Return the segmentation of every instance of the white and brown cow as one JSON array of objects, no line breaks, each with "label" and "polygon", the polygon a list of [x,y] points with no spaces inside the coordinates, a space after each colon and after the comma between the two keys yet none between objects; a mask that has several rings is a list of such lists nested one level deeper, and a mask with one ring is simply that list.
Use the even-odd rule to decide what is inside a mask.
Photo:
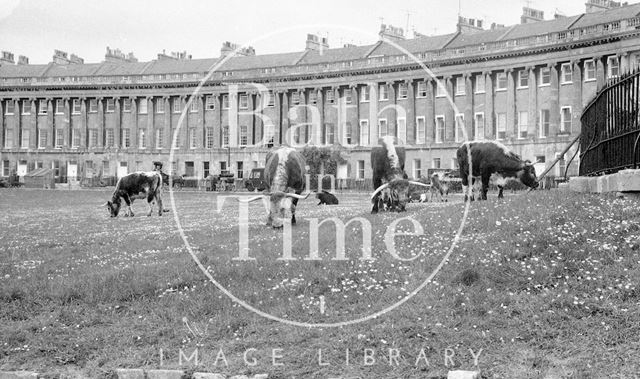
[{"label": "white and brown cow", "polygon": [[443,172],[436,172],[431,175],[430,180],[431,185],[430,194],[430,201],[434,201],[433,200],[434,195],[439,197],[440,201],[448,201],[447,197],[449,192],[449,187],[446,183],[442,182],[445,175]]},{"label": "white and brown cow", "polygon": [[409,200],[409,185],[413,184],[426,187],[430,187],[427,184],[415,181],[408,180],[404,171],[405,152],[404,148],[395,146],[393,136],[386,136],[381,139],[381,146],[374,147],[371,151],[371,163],[373,171],[373,185],[376,189],[371,196],[371,200],[373,203],[372,214],[378,213],[379,209],[385,202],[380,201],[381,193],[387,190],[390,204],[385,204],[391,209],[399,212],[405,210],[406,204]]},{"label": "white and brown cow", "polygon": [[[310,194],[308,192],[306,196],[300,195],[305,189],[306,162],[301,153],[290,147],[283,147],[267,155],[264,175],[267,186],[265,191],[262,195],[253,197],[247,200],[249,202],[264,198],[264,196],[268,196],[270,200],[270,206],[267,221],[267,225],[275,228],[279,228],[283,226],[283,220],[287,217],[287,213],[291,213],[291,223],[296,224],[295,212],[298,200],[307,198]],[[294,193],[288,191],[293,189]]]},{"label": "white and brown cow", "polygon": [[[465,200],[467,200],[468,192],[469,178],[471,175],[472,183],[480,177],[482,184],[480,200],[486,200],[490,180],[495,180],[499,190],[499,198],[503,198],[503,186],[507,180],[516,180],[533,189],[537,188],[538,184],[534,166],[530,161],[524,161],[516,154],[511,151],[504,145],[496,141],[486,141],[482,142],[466,142],[457,149],[457,158],[460,169],[460,174],[465,195]],[[471,158],[471,163],[472,167],[469,166],[469,155]]]},{"label": "white and brown cow", "polygon": [[148,217],[152,214],[154,199],[158,204],[158,215],[162,216],[163,210],[161,195],[163,182],[161,173],[157,171],[149,172],[135,172],[122,177],[118,181],[112,196],[112,199],[105,204],[110,212],[111,217],[117,217],[120,211],[122,198],[124,200],[128,209],[124,216],[134,216],[131,206],[134,198],[142,198],[146,197],[149,207]]}]

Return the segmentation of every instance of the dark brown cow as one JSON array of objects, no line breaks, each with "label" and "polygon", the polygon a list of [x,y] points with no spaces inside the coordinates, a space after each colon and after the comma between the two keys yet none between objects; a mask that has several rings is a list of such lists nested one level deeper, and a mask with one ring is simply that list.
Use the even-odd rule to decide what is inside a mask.
[{"label": "dark brown cow", "polygon": [[[296,224],[295,212],[298,200],[307,198],[310,193],[305,196],[299,195],[305,190],[305,183],[306,163],[304,157],[299,152],[292,148],[288,147],[283,147],[267,155],[264,175],[267,186],[266,192],[259,196],[253,197],[247,200],[249,202],[261,199],[265,196],[269,196],[270,200],[270,207],[267,221],[267,225],[275,228],[279,228],[283,226],[283,220],[287,213],[291,212],[291,223]],[[291,189],[294,193],[287,192]]]},{"label": "dark brown cow", "polygon": [[383,191],[388,188],[390,200],[388,205],[390,209],[400,212],[406,210],[406,204],[409,200],[409,184],[413,184],[426,187],[430,186],[423,183],[408,180],[404,171],[404,167],[405,153],[404,148],[397,148],[394,143],[394,137],[390,136],[386,136],[381,139],[381,146],[372,148],[371,155],[371,161],[373,172],[373,185],[376,189],[370,197],[373,203],[372,214],[378,213],[381,203],[380,198]]},{"label": "dark brown cow", "polygon": [[[503,197],[503,186],[506,180],[511,179],[518,180],[527,186],[534,189],[538,187],[538,184],[534,167],[530,161],[523,161],[518,155],[507,149],[507,147],[496,141],[487,141],[483,142],[465,142],[457,151],[457,158],[460,169],[460,174],[466,201],[470,175],[474,183],[477,178],[481,178],[482,186],[480,200],[486,200],[489,183],[492,177],[496,180],[499,188],[499,198]],[[469,163],[469,154],[470,152],[472,166],[470,170]]]},{"label": "dark brown cow", "polygon": [[105,204],[110,212],[111,217],[117,217],[121,207],[121,200],[124,199],[128,209],[124,216],[134,216],[131,206],[134,198],[140,198],[141,193],[147,200],[149,208],[148,216],[152,215],[153,206],[152,206],[154,199],[158,204],[158,215],[162,216],[163,210],[161,195],[162,189],[162,176],[160,172],[154,171],[149,172],[135,172],[122,177],[118,181],[111,200]]}]

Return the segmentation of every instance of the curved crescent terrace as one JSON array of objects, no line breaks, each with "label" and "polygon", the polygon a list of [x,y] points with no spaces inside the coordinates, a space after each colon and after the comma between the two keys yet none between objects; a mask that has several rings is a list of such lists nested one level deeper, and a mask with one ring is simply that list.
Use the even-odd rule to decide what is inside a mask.
[{"label": "curved crescent terrace", "polygon": [[[0,60],[0,176],[24,175],[39,168],[52,168],[59,181],[73,180],[88,173],[105,177],[117,177],[126,172],[151,169],[154,161],[168,162],[174,132],[184,108],[185,117],[177,138],[173,169],[189,178],[201,179],[226,169],[242,178],[253,168],[263,166],[268,146],[295,143],[342,147],[346,162],[347,183],[368,182],[371,177],[369,150],[384,135],[394,135],[404,142],[407,150],[406,172],[417,179],[431,169],[456,168],[455,151],[464,138],[463,127],[470,139],[497,139],[536,165],[540,173],[580,131],[580,116],[583,109],[606,82],[640,66],[640,4],[621,4],[599,0],[589,0],[585,14],[544,20],[542,12],[524,7],[520,25],[492,25],[486,30],[479,20],[459,18],[456,33],[406,38],[402,29],[382,24],[377,44],[330,48],[327,39],[308,34],[304,51],[258,56],[253,48],[224,43],[219,58],[193,59],[185,53],[158,54],[158,59],[141,63],[132,55],[108,48],[103,63],[85,63],[81,57],[56,50],[50,64],[29,64],[28,59],[3,51]],[[554,175],[564,175],[563,160]],[[437,80],[429,76],[421,65],[430,68]],[[194,97],[193,92],[204,79],[202,88]],[[218,69],[207,78],[209,71],[218,65]],[[577,173],[577,164],[568,173]]]}]

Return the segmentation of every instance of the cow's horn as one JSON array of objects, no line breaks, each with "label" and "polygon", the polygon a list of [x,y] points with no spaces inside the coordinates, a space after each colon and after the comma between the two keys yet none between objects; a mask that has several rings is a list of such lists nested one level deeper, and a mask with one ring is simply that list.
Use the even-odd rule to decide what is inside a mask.
[{"label": "cow's horn", "polygon": [[311,193],[312,192],[309,192],[305,195],[307,196],[300,195],[293,193],[286,193],[285,196],[290,197],[296,198],[299,199],[304,199],[308,198]]},{"label": "cow's horn", "polygon": [[383,184],[377,188],[371,196],[371,200],[380,192],[385,189],[389,186],[389,183],[385,183]]},{"label": "cow's horn", "polygon": [[109,201],[105,202],[102,206],[109,206],[109,202],[107,202]]},{"label": "cow's horn", "polygon": [[261,195],[257,195],[259,196],[254,196],[247,199],[242,199],[238,198],[238,201],[243,202],[249,203],[263,198],[265,196]]},{"label": "cow's horn", "polygon": [[420,182],[414,181],[409,181],[410,184],[412,184],[425,187],[430,188],[431,186],[431,185]]}]

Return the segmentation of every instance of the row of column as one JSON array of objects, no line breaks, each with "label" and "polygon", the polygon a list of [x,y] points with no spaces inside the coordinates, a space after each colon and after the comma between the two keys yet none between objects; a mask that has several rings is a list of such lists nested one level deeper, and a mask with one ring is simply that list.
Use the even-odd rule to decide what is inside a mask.
[{"label": "row of column", "polygon": [[[326,143],[326,126],[334,127],[334,143],[344,143],[346,123],[350,125],[351,143],[365,145],[378,144],[378,119],[386,117],[389,134],[398,135],[397,116],[405,117],[406,143],[415,144],[417,136],[416,116],[425,116],[425,144],[434,143],[436,135],[435,120],[436,113],[445,115],[445,142],[453,142],[455,138],[455,113],[452,107],[437,107],[435,81],[432,77],[385,82],[389,89],[388,101],[379,101],[377,82],[363,85],[353,84],[332,87],[327,91],[334,91],[334,107],[325,103],[326,88],[305,89],[272,92],[275,99],[273,107],[255,107],[265,101],[265,94],[257,91],[248,92],[248,111],[238,110],[238,93],[229,93],[229,109],[222,109],[220,94],[212,95],[216,111],[205,111],[205,96],[197,96],[198,110],[195,119],[189,109],[178,139],[185,148],[190,148],[189,130],[195,134],[196,148],[206,147],[206,128],[213,128],[213,146],[221,147],[223,127],[228,125],[229,147],[240,145],[239,126],[247,126],[247,142],[252,144],[260,141],[264,136],[266,124],[273,125],[274,144],[286,144],[285,133],[292,126],[316,121],[320,128],[313,128],[314,140]],[[181,111],[187,101],[186,96],[176,97],[163,96],[159,97],[131,97],[131,112],[122,112],[122,98],[114,97],[115,109],[111,117],[105,110],[105,98],[97,98],[97,117],[92,117],[87,108],[89,99],[81,97],[81,115],[72,115],[70,111],[70,98],[64,98],[64,115],[54,115],[52,98],[47,98],[47,117],[38,115],[39,100],[31,99],[31,116],[22,115],[22,101],[16,101],[15,120],[11,126],[4,114],[4,102],[0,102],[0,129],[13,128],[14,147],[20,147],[20,130],[31,129],[30,147],[38,147],[38,130],[49,131],[47,147],[55,147],[55,129],[63,130],[65,147],[71,147],[72,128],[81,133],[79,148],[87,147],[89,142],[88,129],[97,129],[98,147],[105,147],[107,129],[114,128],[114,148],[122,145],[121,129],[130,128],[130,148],[137,148],[140,128],[146,128],[147,149],[155,148],[156,130],[164,130],[163,147],[168,147],[177,123],[171,101],[181,101]],[[468,135],[472,136],[474,117],[478,110],[474,85],[476,75],[483,75],[485,82],[484,106],[485,138],[494,139],[496,131],[494,79],[497,71],[487,71],[480,73],[455,76],[465,81],[465,101],[459,110],[463,114]],[[529,72],[528,106],[528,135],[536,135],[539,115],[538,92],[538,68],[531,66],[523,68]],[[508,134],[517,133],[517,109],[516,105],[517,87],[517,70],[507,69],[506,102]],[[559,63],[547,64],[551,77],[548,103],[552,126],[558,126],[560,121],[559,76]],[[572,113],[579,116],[582,109],[583,61],[572,61],[573,80]],[[423,114],[417,114],[416,81],[424,81],[426,86]],[[595,57],[597,87],[603,86],[606,78],[603,57]],[[442,78],[449,94],[455,99],[452,76]],[[629,69],[629,56],[620,54],[620,68],[623,73]],[[407,86],[407,99],[398,99],[397,93],[400,82]],[[147,114],[138,114],[138,101],[149,101]],[[340,104],[338,99],[348,91],[352,92],[350,104]],[[369,120],[369,137],[360,130],[360,120]],[[155,113],[156,101],[163,101],[165,105],[164,114]],[[364,85],[370,93],[368,102],[360,102]],[[291,101],[292,92],[298,92],[300,101],[298,108]],[[304,127],[300,132],[301,141],[312,137]],[[316,93],[316,104],[309,104],[311,91]],[[289,113],[295,106],[297,118],[290,120]],[[143,116],[147,122],[138,122]],[[315,105],[316,111],[308,105]]]}]

